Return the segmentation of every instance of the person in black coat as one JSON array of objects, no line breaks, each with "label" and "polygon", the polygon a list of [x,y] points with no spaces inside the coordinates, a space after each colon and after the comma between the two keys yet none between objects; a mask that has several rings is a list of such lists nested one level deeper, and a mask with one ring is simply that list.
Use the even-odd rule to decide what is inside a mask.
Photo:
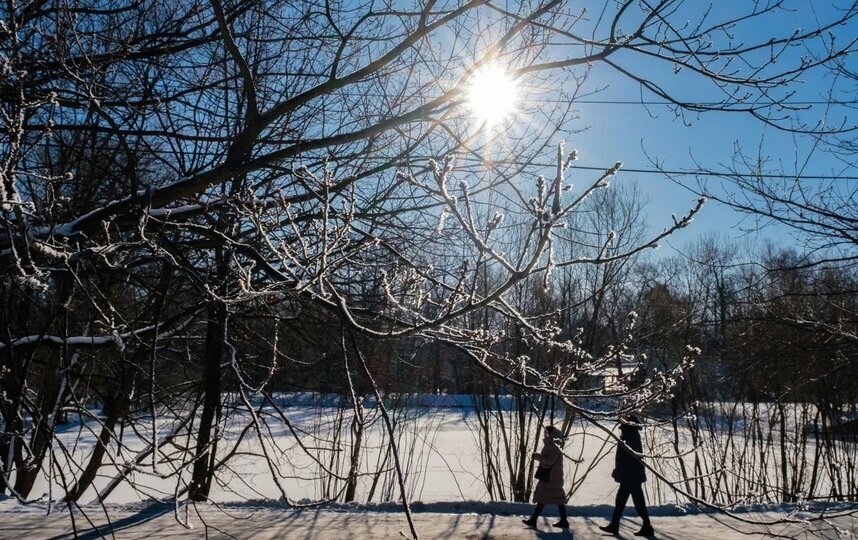
[{"label": "person in black coat", "polygon": [[636,416],[631,416],[626,419],[622,419],[620,427],[621,433],[620,439],[626,446],[618,444],[612,477],[619,485],[613,514],[610,524],[599,528],[614,535],[618,534],[620,520],[629,497],[631,495],[635,508],[643,521],[643,527],[634,535],[648,537],[654,535],[645,501],[642,485],[646,480],[646,473],[641,458],[631,453],[629,449],[639,454],[643,453],[640,431],[640,421]]}]

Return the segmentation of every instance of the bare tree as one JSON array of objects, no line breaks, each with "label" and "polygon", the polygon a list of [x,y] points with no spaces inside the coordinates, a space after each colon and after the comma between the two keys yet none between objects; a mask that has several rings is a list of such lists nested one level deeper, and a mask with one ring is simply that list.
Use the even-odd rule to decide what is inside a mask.
[{"label": "bare tree", "polygon": [[[265,393],[287,355],[280,337],[283,328],[311,318],[352,338],[334,365],[351,385],[355,372],[380,399],[403,504],[408,498],[390,421],[364,348],[369,344],[425,340],[454,350],[500,380],[553,398],[591,418],[635,410],[666,398],[690,357],[660,374],[606,392],[604,387],[577,384],[588,374],[629,354],[631,316],[618,343],[593,352],[581,336],[563,335],[555,313],[527,313],[511,299],[515,288],[538,281],[550,289],[554,274],[576,267],[613,271],[690,222],[703,201],[650,237],[601,230],[604,222],[583,220],[596,242],[565,254],[556,248],[573,213],[593,211],[586,201],[606,188],[620,163],[571,188],[566,176],[575,156],[556,144],[562,135],[579,129],[571,112],[593,66],[606,66],[675,105],[675,111],[738,111],[780,126],[763,113],[789,95],[778,91],[802,74],[841,57],[853,44],[830,46],[819,41],[855,17],[855,7],[809,31],[738,45],[729,38],[731,30],[779,12],[782,2],[751,6],[745,14],[701,12],[681,2],[606,2],[597,17],[561,0],[530,2],[423,2],[411,9],[387,2],[122,1],[50,4],[36,0],[0,7],[0,112],[0,202],[5,334],[0,345],[3,368],[2,487],[23,500],[30,497],[36,475],[61,476],[66,501],[80,499],[105,461],[115,466],[114,479],[96,495],[100,501],[150,459],[149,475],[174,482],[171,497],[203,500],[244,439],[255,439],[285,504],[295,504],[282,484],[269,423],[288,422]],[[502,67],[534,98],[520,101],[516,129],[491,129],[473,118],[465,102],[472,75],[491,63]],[[53,431],[60,413],[71,410],[98,423],[98,447],[83,466],[76,465]],[[723,101],[707,106],[677,93],[660,68],[641,76],[640,66],[670,66],[722,93]],[[559,360],[548,369],[506,344],[514,338],[519,348],[547,350]],[[811,61],[786,57],[781,52],[798,43],[818,52]],[[132,456],[122,443],[126,427],[147,444]],[[223,437],[230,414],[244,425],[236,441]],[[588,407],[594,397],[620,403],[611,413]],[[57,474],[44,463],[60,456],[67,467]],[[540,159],[548,155],[553,166],[544,177]],[[361,370],[342,362],[353,354]],[[100,416],[86,402],[103,403]],[[537,98],[548,87],[551,100]]]}]

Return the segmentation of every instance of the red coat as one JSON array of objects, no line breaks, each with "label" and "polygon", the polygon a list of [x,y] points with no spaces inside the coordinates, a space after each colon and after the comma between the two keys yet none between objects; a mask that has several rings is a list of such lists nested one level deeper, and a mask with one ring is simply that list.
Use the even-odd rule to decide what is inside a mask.
[{"label": "red coat", "polygon": [[539,466],[552,468],[548,481],[538,480],[533,497],[534,503],[566,505],[566,496],[564,484],[563,459],[563,455],[557,445],[552,441],[543,447],[541,452],[536,458]]}]

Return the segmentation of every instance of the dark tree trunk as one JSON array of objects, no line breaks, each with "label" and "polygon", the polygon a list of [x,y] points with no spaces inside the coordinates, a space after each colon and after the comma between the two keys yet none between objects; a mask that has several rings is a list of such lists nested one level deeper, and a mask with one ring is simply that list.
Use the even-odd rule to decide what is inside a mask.
[{"label": "dark tree trunk", "polygon": [[[26,376],[32,356],[22,356],[15,348],[9,347],[6,352],[3,365],[7,367],[8,371],[4,377],[0,377],[0,390],[5,394],[6,400],[0,400],[0,409],[4,423],[3,428],[0,432],[0,473],[0,493],[6,494],[7,489],[14,487],[11,481],[12,472],[23,467],[22,447],[23,425],[20,413],[21,406],[25,389]],[[18,302],[18,310],[13,325],[11,320],[5,321],[6,338],[11,339],[11,331],[14,326],[20,329],[28,328],[28,318],[32,315],[30,307],[32,303],[21,298],[20,295],[10,294],[5,300]],[[10,483],[7,487],[6,479],[10,479]]]},{"label": "dark tree trunk", "polygon": [[119,392],[109,397],[105,404],[107,415],[87,465],[81,474],[76,484],[69,489],[65,498],[65,502],[77,502],[83,494],[92,485],[103,462],[103,459],[110,444],[114,429],[117,423],[127,410],[127,402],[128,390],[126,382],[131,377],[123,376]]},{"label": "dark tree trunk", "polygon": [[[60,384],[59,378],[60,364],[59,355],[51,353],[49,357],[49,361],[44,368],[40,385],[40,398],[38,402],[38,409],[32,410],[33,424],[33,434],[29,447],[32,453],[25,459],[16,459],[20,464],[16,472],[14,488],[19,495],[26,498],[29,494],[41,471],[41,465],[48,450],[53,432],[53,426],[51,416],[54,411]],[[18,455],[22,458],[19,450]]]},{"label": "dark tree trunk", "polygon": [[[29,445],[29,454],[25,459],[22,453],[22,445],[18,444],[16,450],[16,466],[15,491],[22,497],[28,497],[31,490],[42,469],[42,463],[51,446],[55,425],[53,415],[64,400],[68,388],[63,385],[64,365],[69,359],[71,352],[67,346],[63,346],[58,352],[50,350],[45,353],[38,389],[38,399],[30,411],[33,424],[33,433]],[[73,286],[71,275],[61,274],[55,279],[58,293],[55,307],[62,337],[68,337],[69,321],[69,301]],[[19,403],[26,408],[28,403],[22,399]]]},{"label": "dark tree trunk", "polygon": [[217,441],[212,435],[214,421],[219,412],[221,403],[221,362],[223,358],[226,329],[226,307],[221,301],[212,305],[207,331],[205,353],[205,362],[202,384],[202,407],[196,445],[195,458],[189,495],[193,501],[206,501],[208,497],[213,476]]}]

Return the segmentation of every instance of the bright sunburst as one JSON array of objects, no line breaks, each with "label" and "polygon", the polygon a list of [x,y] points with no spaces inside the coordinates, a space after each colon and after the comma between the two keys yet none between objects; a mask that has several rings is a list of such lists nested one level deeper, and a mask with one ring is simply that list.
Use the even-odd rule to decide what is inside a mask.
[{"label": "bright sunburst", "polygon": [[468,92],[468,103],[477,121],[484,122],[489,126],[497,124],[506,116],[514,111],[518,90],[516,82],[508,75],[504,69],[494,64],[488,64],[475,72],[471,79]]}]

